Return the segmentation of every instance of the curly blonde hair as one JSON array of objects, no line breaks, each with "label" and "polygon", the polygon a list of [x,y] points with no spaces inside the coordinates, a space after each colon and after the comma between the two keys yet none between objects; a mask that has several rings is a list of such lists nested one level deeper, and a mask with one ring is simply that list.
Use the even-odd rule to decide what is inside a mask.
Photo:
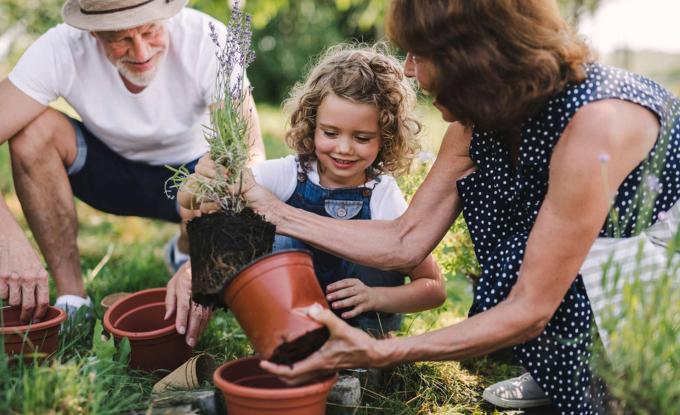
[{"label": "curly blonde hair", "polygon": [[289,116],[290,127],[285,135],[286,143],[297,153],[302,167],[308,169],[311,162],[316,159],[314,141],[318,107],[329,93],[356,103],[371,104],[377,107],[381,141],[380,150],[369,174],[387,173],[395,177],[408,172],[413,160],[420,148],[417,136],[421,130],[421,125],[413,116],[416,100],[416,96],[412,82],[404,76],[402,63],[396,58],[390,55],[384,43],[371,46],[348,44],[342,44],[330,48],[323,54],[309,72],[305,82],[296,84],[291,91],[289,98],[284,103],[284,110]]}]

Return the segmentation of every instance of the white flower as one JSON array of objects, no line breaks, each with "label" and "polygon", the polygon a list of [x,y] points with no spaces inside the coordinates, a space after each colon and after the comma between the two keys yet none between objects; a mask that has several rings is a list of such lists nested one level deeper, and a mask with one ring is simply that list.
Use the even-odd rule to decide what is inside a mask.
[{"label": "white flower", "polygon": [[431,161],[434,160],[435,157],[433,153],[425,151],[421,151],[418,155],[418,159],[422,162],[426,163]]}]

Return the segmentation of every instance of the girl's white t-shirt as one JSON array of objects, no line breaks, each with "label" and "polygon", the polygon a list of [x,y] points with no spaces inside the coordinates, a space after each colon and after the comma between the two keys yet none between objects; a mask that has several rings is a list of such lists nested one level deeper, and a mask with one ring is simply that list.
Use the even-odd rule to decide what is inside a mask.
[{"label": "girl's white t-shirt", "polygon": [[[299,164],[296,155],[290,155],[283,158],[268,160],[251,167],[256,182],[269,190],[279,199],[285,202],[292,196],[297,185],[297,177],[299,169]],[[373,180],[366,183],[366,187],[373,188],[370,201],[371,219],[376,220],[390,220],[401,216],[407,208],[406,201],[394,178],[387,175],[379,175],[379,181]],[[311,163],[310,169],[307,173],[308,179],[319,186],[319,176],[316,163]]]},{"label": "girl's white t-shirt", "polygon": [[208,148],[203,132],[203,125],[209,125],[208,107],[213,101],[217,67],[216,48],[209,36],[209,22],[213,22],[223,44],[227,30],[222,23],[203,13],[186,8],[166,22],[169,40],[167,53],[150,85],[137,95],[128,91],[114,66],[106,57],[103,49],[89,32],[61,24],[49,30],[27,49],[8,77],[13,85],[40,103],[45,105],[61,96],[77,111],[86,127],[110,148],[127,159],[155,165],[186,163],[200,157]]}]

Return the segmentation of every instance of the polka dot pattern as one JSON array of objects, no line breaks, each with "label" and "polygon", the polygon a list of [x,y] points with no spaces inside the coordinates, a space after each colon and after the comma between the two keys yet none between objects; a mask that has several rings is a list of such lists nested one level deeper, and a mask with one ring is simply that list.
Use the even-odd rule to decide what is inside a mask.
[{"label": "polka dot pattern", "polygon": [[[621,99],[646,107],[658,116],[661,124],[661,134],[650,154],[624,181],[615,196],[615,209],[619,220],[607,220],[599,236],[633,235],[656,220],[659,213],[668,210],[680,197],[680,123],[677,116],[680,104],[670,93],[652,81],[638,75],[603,65],[593,64],[588,67],[587,79],[580,83],[569,85],[561,92],[548,100],[539,113],[524,122],[517,166],[513,169],[510,164],[510,154],[499,133],[492,131],[474,130],[469,154],[477,166],[477,171],[458,181],[457,186],[464,203],[464,214],[482,270],[470,315],[487,310],[506,298],[517,279],[528,237],[548,188],[549,164],[553,149],[565,128],[578,109],[591,102],[606,99]],[[514,347],[515,355],[549,396],[555,408],[564,414],[597,414],[605,389],[589,370],[592,312],[582,279],[578,274],[543,333],[536,339]],[[656,165],[657,175],[651,172],[650,165]]]}]

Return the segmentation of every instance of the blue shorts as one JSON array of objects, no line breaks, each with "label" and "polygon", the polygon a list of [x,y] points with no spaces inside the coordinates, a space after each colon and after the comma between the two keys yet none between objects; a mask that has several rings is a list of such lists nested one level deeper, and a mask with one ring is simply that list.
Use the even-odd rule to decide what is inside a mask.
[{"label": "blue shorts", "polygon": [[[166,194],[166,182],[173,174],[167,167],[151,165],[126,159],[112,150],[91,133],[81,122],[68,117],[75,129],[77,144],[77,153],[75,161],[66,169],[74,195],[87,204],[98,210],[115,215],[134,216],[164,220],[177,223],[181,222],[176,197],[176,189],[169,189]],[[186,168],[193,172],[198,159],[186,164]]]}]

